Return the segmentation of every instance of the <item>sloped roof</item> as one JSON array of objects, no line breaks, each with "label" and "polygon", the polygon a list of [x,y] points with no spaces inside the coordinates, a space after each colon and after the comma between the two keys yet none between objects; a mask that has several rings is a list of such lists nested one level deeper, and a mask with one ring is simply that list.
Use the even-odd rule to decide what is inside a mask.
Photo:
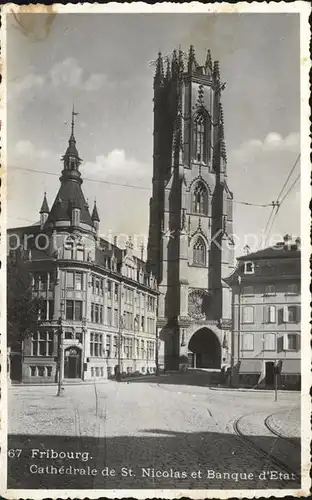
[{"label": "sloped roof", "polygon": [[87,204],[81,188],[81,181],[72,178],[68,178],[63,180],[48,217],[47,222],[64,221],[70,221],[72,208],[78,208],[81,210],[80,221],[93,227],[93,225]]},{"label": "sloped roof", "polygon": [[264,259],[270,259],[279,258],[277,259],[286,258],[295,258],[300,256],[300,250],[294,246],[295,247],[287,247],[282,243],[275,246],[270,247],[238,257],[237,260],[240,261],[248,261]]}]

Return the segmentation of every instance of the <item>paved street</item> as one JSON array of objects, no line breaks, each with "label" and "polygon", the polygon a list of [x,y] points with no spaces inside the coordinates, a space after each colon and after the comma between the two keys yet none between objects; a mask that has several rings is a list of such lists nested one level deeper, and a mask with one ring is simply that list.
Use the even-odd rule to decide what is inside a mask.
[{"label": "paved street", "polygon": [[[55,386],[41,387],[12,387],[9,392],[10,435],[9,449],[22,449],[21,457],[9,459],[9,488],[194,488],[226,489],[233,488],[298,488],[298,480],[289,476],[266,456],[262,456],[235,433],[233,425],[238,418],[244,416],[239,422],[241,431],[249,438],[257,440],[257,444],[274,456],[276,450],[280,460],[287,452],[282,449],[284,441],[264,429],[263,420],[271,414],[271,424],[290,439],[286,446],[292,446],[292,468],[300,469],[299,431],[300,427],[300,393],[279,393],[279,402],[274,402],[274,392],[255,392],[214,390],[204,386],[199,375],[185,374],[119,383],[109,381],[94,385],[66,386],[64,396],[57,398]],[[49,450],[50,456],[39,453]]]}]

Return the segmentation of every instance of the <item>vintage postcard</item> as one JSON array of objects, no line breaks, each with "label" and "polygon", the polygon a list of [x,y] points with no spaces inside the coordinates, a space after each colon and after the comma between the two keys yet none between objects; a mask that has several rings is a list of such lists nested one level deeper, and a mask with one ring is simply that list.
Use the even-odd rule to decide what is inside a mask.
[{"label": "vintage postcard", "polygon": [[3,6],[1,36],[2,79],[1,93],[1,495],[6,499],[81,498],[207,498],[308,496],[310,485],[310,372],[309,213],[310,189],[308,79],[309,69],[309,3],[295,2],[156,4],[133,3]]}]

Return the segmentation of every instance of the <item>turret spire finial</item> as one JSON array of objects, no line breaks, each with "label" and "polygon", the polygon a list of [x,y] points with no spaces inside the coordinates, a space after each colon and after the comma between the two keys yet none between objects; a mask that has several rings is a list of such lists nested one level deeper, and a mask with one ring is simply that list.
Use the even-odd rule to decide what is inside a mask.
[{"label": "turret spire finial", "polygon": [[80,113],[76,112],[75,113],[74,102],[73,104],[72,113],[71,130],[71,138],[74,138],[74,132],[75,120],[75,116],[76,116]]}]

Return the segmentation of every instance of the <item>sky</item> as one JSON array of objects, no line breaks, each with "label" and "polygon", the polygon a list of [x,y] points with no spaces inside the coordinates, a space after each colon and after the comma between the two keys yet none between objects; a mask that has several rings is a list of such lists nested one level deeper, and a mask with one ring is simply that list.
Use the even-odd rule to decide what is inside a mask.
[{"label": "sky", "polygon": [[[75,134],[80,157],[84,160],[81,170],[85,180],[82,186],[91,208],[96,198],[101,224],[101,234],[105,237],[118,234],[147,237],[152,177],[153,117],[153,86],[154,62],[160,49],[165,56],[180,46],[187,53],[190,43],[194,45],[198,62],[204,64],[206,50],[210,48],[213,60],[220,60],[221,79],[227,83],[222,97],[228,160],[228,184],[234,195],[234,231],[236,238],[236,255],[240,255],[246,243],[254,250],[265,244],[263,234],[272,208],[246,205],[237,202],[265,205],[277,199],[285,181],[300,152],[300,91],[299,14],[127,14],[25,14],[18,17],[8,16],[7,48],[8,74],[8,227],[27,225],[37,222],[45,190],[50,208],[57,193],[62,165],[60,159],[67,147],[73,101],[77,112]],[[296,236],[300,234],[300,180],[286,196],[275,219],[267,244],[273,243],[287,233]],[[291,186],[300,172],[300,162],[298,162],[280,200]]]}]

